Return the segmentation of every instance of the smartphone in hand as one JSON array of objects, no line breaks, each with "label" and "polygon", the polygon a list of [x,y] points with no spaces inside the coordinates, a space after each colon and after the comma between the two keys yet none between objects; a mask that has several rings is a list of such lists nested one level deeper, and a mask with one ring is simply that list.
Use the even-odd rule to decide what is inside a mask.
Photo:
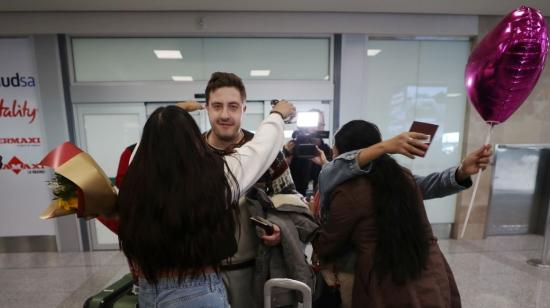
[{"label": "smartphone in hand", "polygon": [[261,228],[265,231],[266,235],[271,235],[275,232],[274,231],[273,223],[272,223],[268,220],[259,216],[253,216],[255,217],[250,217],[250,221],[256,225],[257,226]]},{"label": "smartphone in hand", "polygon": [[424,141],[423,142],[427,144],[429,148],[429,146],[434,138],[435,135],[438,128],[438,125],[424,122],[416,121],[414,121],[411,126],[410,130],[408,131],[412,132],[416,132],[428,135],[428,139]]}]

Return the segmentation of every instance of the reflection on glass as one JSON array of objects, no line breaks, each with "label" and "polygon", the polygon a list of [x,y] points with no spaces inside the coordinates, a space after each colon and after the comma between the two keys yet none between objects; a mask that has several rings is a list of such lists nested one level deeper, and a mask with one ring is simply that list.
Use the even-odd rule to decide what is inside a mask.
[{"label": "reflection on glass", "polygon": [[[365,119],[379,125],[384,140],[409,130],[413,121],[418,121],[436,124],[439,126],[425,158],[410,159],[399,155],[394,156],[400,163],[418,175],[424,175],[458,165],[461,159],[461,135],[463,131],[466,104],[463,73],[470,50],[469,42],[465,41],[377,40],[371,38],[368,43],[368,49],[384,51],[374,56],[366,57],[367,72]],[[432,223],[454,223],[456,197],[447,197],[426,203],[428,216]]]},{"label": "reflection on glass", "polygon": [[270,75],[271,71],[272,70],[251,70],[250,72],[250,76],[253,77],[266,77]]},{"label": "reflection on glass", "polygon": [[181,59],[183,58],[181,52],[178,50],[154,50],[153,49],[154,53],[158,59]]},{"label": "reflection on glass", "polygon": [[71,39],[76,82],[143,81],[171,81],[173,76],[192,76],[195,81],[208,80],[213,72],[220,71],[232,72],[244,79],[289,80],[325,80],[325,76],[330,76],[330,37],[304,38],[223,38],[217,37],[200,38],[75,38]]},{"label": "reflection on glass", "polygon": [[458,132],[451,132],[449,133],[444,133],[442,137],[442,150],[445,154],[449,154],[454,152],[454,151],[458,149],[458,145],[460,140],[460,133]]},{"label": "reflection on glass", "polygon": [[381,51],[380,49],[368,49],[367,52],[367,56],[374,56],[378,55]]},{"label": "reflection on glass", "polygon": [[191,76],[172,76],[172,80],[175,81],[180,81],[189,82],[193,81],[193,77]]},{"label": "reflection on glass", "polygon": [[539,159],[539,150],[526,147],[522,148],[513,148],[507,149],[500,146],[496,148],[497,164],[494,170],[495,175],[494,176],[492,185],[500,190],[513,191],[513,192],[526,191],[533,191],[535,187],[537,170]]}]

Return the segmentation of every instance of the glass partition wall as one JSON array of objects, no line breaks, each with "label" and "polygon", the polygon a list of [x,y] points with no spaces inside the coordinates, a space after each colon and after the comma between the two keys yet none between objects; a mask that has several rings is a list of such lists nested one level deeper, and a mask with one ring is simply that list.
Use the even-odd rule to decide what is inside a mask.
[{"label": "glass partition wall", "polygon": [[72,44],[75,78],[75,82],[150,81],[208,81],[211,73],[217,71],[233,72],[245,80],[329,80],[330,58],[330,38],[324,38],[72,38]]},{"label": "glass partition wall", "polygon": [[[394,156],[400,163],[419,175],[424,175],[458,165],[461,160],[466,104],[467,100],[464,85],[464,71],[470,51],[470,42],[466,40],[405,40],[369,39],[367,43],[366,78],[366,120],[371,121],[378,125],[384,138],[388,138],[409,130],[413,121],[420,121],[440,125],[425,158],[409,159],[402,156]],[[432,224],[445,224],[449,229],[455,218],[456,194],[449,197],[427,201],[426,206],[429,219]]]},{"label": "glass partition wall", "polygon": [[[70,39],[67,47],[70,52],[71,83],[70,87],[78,144],[93,155],[111,178],[115,176],[115,166],[123,149],[128,145],[137,141],[146,117],[157,107],[202,95],[210,74],[216,71],[231,71],[243,78],[247,89],[247,109],[242,124],[243,128],[253,131],[269,113],[271,100],[285,98],[296,103],[298,111],[317,109],[324,111],[326,127],[333,135],[334,116],[344,111],[378,124],[385,139],[407,130],[414,120],[438,124],[439,128],[426,157],[413,160],[396,157],[404,166],[421,175],[458,165],[461,160],[466,102],[463,81],[463,74],[471,43],[466,39],[441,40],[419,39],[378,39],[365,36],[365,44],[361,45],[354,70],[360,70],[361,82],[354,81],[364,94],[359,106],[353,102],[341,101],[338,106],[334,106],[335,87],[333,63],[343,60],[334,58],[333,37],[256,38],[229,37],[153,38],[105,38],[77,37]],[[426,202],[430,223],[444,228],[442,235],[447,237],[455,215],[456,195]],[[93,249],[117,249],[117,237],[93,219],[88,223]],[[210,128],[206,112],[198,111],[192,115],[203,132]],[[284,134],[289,137],[296,126],[286,125]],[[342,76],[350,76],[351,72],[343,68],[337,72]],[[337,48],[346,48],[346,40]]]},{"label": "glass partition wall", "polygon": [[[332,40],[330,36],[320,37],[296,37],[284,38],[278,37],[256,38],[228,37],[154,38],[121,38],[75,37],[69,39],[67,48],[70,52],[71,95],[73,106],[78,145],[91,154],[105,170],[109,177],[115,177],[119,157],[125,147],[138,141],[143,126],[147,118],[156,108],[194,97],[201,97],[211,74],[217,71],[233,72],[244,80],[247,92],[247,108],[241,127],[253,132],[269,113],[271,99],[291,99],[300,111],[316,108],[325,111],[325,123],[331,123],[332,117],[333,82],[331,76],[332,58]],[[118,240],[115,234],[94,219],[88,222],[92,249],[118,249]],[[200,110],[191,114],[203,132],[210,128],[206,111]],[[293,126],[289,125],[284,131],[292,131]]]}]

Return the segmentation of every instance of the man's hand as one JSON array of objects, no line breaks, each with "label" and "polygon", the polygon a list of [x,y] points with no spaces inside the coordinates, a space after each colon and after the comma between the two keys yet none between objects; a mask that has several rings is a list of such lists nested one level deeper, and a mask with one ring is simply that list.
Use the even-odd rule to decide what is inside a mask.
[{"label": "man's hand", "polygon": [[290,139],[284,146],[283,146],[285,151],[289,153],[293,153],[296,144],[295,140]]},{"label": "man's hand", "polygon": [[273,107],[272,111],[278,112],[282,115],[283,119],[286,119],[292,116],[296,113],[296,109],[294,105],[291,103],[285,100],[281,100]]},{"label": "man's hand", "polygon": [[291,164],[293,157],[294,150],[296,143],[294,142],[296,141],[291,139],[284,145],[283,146],[283,152],[285,156],[285,160],[289,166]]},{"label": "man's hand", "polygon": [[317,147],[316,147],[318,154],[318,155],[310,159],[312,162],[320,166],[322,166],[328,163],[328,161],[324,152]]},{"label": "man's hand", "polygon": [[272,235],[268,235],[264,234],[261,238],[266,246],[275,246],[280,244],[281,240],[281,236],[280,229],[277,225],[273,224],[273,233]]},{"label": "man's hand", "polygon": [[416,156],[424,156],[429,146],[422,141],[425,140],[430,136],[415,132],[405,132],[390,139],[384,141],[380,143],[385,153],[394,154],[401,154],[412,159]]},{"label": "man's hand", "polygon": [[478,149],[473,152],[469,153],[464,159],[459,167],[456,172],[456,179],[460,182],[465,180],[471,176],[471,175],[475,174],[481,170],[485,170],[490,163],[490,159],[493,154],[492,145],[484,145]]},{"label": "man's hand", "polygon": [[199,102],[190,100],[189,101],[185,101],[176,103],[176,106],[181,108],[188,112],[192,112],[198,110],[204,109],[204,107]]}]

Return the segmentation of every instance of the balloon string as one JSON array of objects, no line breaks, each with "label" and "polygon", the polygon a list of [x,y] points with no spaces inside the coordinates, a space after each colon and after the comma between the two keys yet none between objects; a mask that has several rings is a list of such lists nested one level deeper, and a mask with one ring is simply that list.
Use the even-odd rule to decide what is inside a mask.
[{"label": "balloon string", "polygon": [[[473,193],[469,204],[468,209],[462,230],[459,238],[462,239],[464,236],[466,230],[473,205],[476,196],[480,181],[482,169],[480,168],[476,176],[476,178]],[[494,123],[489,123],[490,125],[489,130],[486,137],[484,145],[486,145],[490,142],[493,129],[494,125]]]}]

